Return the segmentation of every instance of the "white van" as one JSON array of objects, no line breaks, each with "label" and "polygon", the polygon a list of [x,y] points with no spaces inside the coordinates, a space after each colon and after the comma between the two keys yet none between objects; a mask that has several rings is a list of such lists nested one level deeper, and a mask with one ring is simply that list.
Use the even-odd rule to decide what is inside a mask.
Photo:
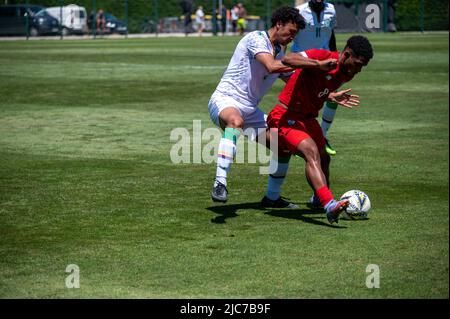
[{"label": "white van", "polygon": [[85,8],[74,4],[71,4],[66,6],[60,7],[50,7],[45,9],[49,14],[57,19],[61,24],[61,10],[62,12],[62,27],[63,35],[67,35],[72,33],[81,34],[87,32],[87,13]]}]

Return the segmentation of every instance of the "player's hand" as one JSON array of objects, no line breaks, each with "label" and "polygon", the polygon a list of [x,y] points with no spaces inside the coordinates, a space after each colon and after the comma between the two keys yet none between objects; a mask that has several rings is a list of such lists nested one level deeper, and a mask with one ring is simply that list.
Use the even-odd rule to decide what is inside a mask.
[{"label": "player's hand", "polygon": [[329,100],[347,108],[351,108],[359,106],[360,102],[359,96],[357,95],[350,94],[348,93],[352,90],[350,89],[330,93],[328,97]]},{"label": "player's hand", "polygon": [[337,59],[329,59],[325,60],[319,61],[319,69],[325,71],[330,71],[336,68],[338,63]]}]

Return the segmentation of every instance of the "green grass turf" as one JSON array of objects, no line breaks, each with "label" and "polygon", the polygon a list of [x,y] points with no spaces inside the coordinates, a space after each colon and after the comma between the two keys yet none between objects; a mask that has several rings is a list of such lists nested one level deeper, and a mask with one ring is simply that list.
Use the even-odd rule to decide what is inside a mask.
[{"label": "green grass turf", "polygon": [[[170,140],[170,132],[177,127],[192,130],[193,120],[202,120],[202,128],[212,128],[207,109],[207,103],[225,68],[239,37],[174,38],[80,41],[0,41],[0,298],[231,298],[240,297],[271,298],[448,298],[448,203],[448,33],[414,34],[369,34],[375,50],[375,59],[349,86],[362,97],[362,106],[357,110],[339,109],[329,136],[338,153],[331,165],[332,190],[337,196],[350,189],[362,189],[369,194],[373,207],[366,221],[341,221],[336,228],[328,225],[323,214],[309,210],[305,205],[312,192],[305,182],[303,161],[294,158],[282,193],[301,205],[299,211],[261,210],[257,204],[264,194],[267,180],[258,171],[261,164],[235,164],[229,178],[229,203],[214,206],[209,198],[216,164],[172,164],[169,153],[175,142]],[[367,264],[379,264],[381,274],[380,289],[368,289],[365,284]],[[80,289],[66,289],[66,269],[70,263],[80,266]],[[267,113],[274,105],[283,83],[277,83],[260,104]],[[338,46],[342,48],[348,35],[338,35]]]}]

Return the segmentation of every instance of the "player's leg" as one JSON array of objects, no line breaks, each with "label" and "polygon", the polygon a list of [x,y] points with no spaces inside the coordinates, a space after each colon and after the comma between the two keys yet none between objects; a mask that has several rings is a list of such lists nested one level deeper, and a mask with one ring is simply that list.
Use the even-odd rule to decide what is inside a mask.
[{"label": "player's leg", "polygon": [[[319,150],[321,161],[321,167],[325,177],[327,184],[328,187],[330,187],[329,176],[329,167],[331,159],[330,156],[326,150],[322,148],[322,149]],[[319,199],[314,192],[311,197],[309,201],[309,207],[315,209],[322,209],[323,207]],[[314,189],[310,181],[308,180],[309,185],[311,186],[314,191]]]},{"label": "player's leg", "polygon": [[316,144],[312,138],[309,138],[304,140],[298,145],[297,150],[305,160],[305,172],[308,180],[314,189],[316,195],[319,199],[321,204],[325,210],[327,219],[331,223],[338,222],[338,219],[341,212],[348,204],[348,200],[341,200],[339,201],[335,200],[333,195],[327,184],[327,180],[325,175],[322,170],[320,155]]},{"label": "player's leg", "polygon": [[331,160],[330,156],[326,150],[322,148],[323,149],[319,149],[319,151],[321,162],[321,167],[322,171],[324,174],[328,188],[330,186],[329,175],[329,168]]},{"label": "player's leg", "polygon": [[319,189],[327,185],[327,181],[325,176],[322,170],[321,165],[320,155],[316,144],[312,138],[308,137],[300,142],[297,147],[299,154],[305,161],[305,173],[308,181],[311,186],[315,190]]},{"label": "player's leg", "polygon": [[274,208],[288,208],[295,209],[299,208],[297,205],[286,200],[281,197],[281,187],[283,184],[288,170],[291,153],[279,153],[277,140],[275,142],[276,133],[272,134],[270,132],[267,128],[267,115],[259,109],[245,118],[244,133],[250,140],[255,140],[255,135],[258,143],[272,150],[272,155],[270,159],[270,171],[268,179],[268,186],[266,196],[262,199],[261,204],[263,207]]},{"label": "player's leg", "polygon": [[227,186],[227,177],[236,153],[236,144],[244,123],[244,121],[238,109],[234,107],[227,107],[220,112],[219,117],[219,121],[220,125],[223,130],[223,134],[219,144],[216,171],[216,175],[211,196],[212,196],[213,201],[222,202],[226,202],[228,193]]},{"label": "player's leg", "polygon": [[209,102],[208,107],[211,119],[214,124],[222,129],[223,133],[219,143],[217,159],[216,174],[213,187],[211,194],[213,201],[226,202],[228,193],[227,186],[227,177],[236,153],[236,143],[244,123],[243,115],[238,107],[238,103],[229,97],[215,93],[212,96]]},{"label": "player's leg", "polygon": [[[305,174],[308,181],[314,190],[315,194],[319,199],[321,204],[325,210],[327,218],[330,223],[337,222],[340,212],[348,205],[348,201],[336,201],[331,191],[328,186],[327,176],[322,169],[322,165],[320,149],[324,149],[324,138],[320,127],[316,119],[302,122],[297,121],[294,127],[284,133],[284,138],[287,142],[291,150],[305,159]],[[328,163],[326,166],[326,171],[328,175]]]},{"label": "player's leg", "polygon": [[290,155],[284,156],[278,156],[275,154],[273,154],[270,160],[270,173],[268,177],[268,183],[266,195],[264,197],[261,201],[261,206],[268,208],[285,208],[298,209],[299,206],[281,197],[281,188],[284,183],[287,172],[289,167]]},{"label": "player's leg", "polygon": [[336,152],[329,142],[327,135],[328,131],[332,124],[337,110],[338,104],[333,102],[327,101],[323,109],[322,114],[322,121],[321,126],[323,134],[326,140],[326,149],[327,153],[333,156],[336,155]]}]

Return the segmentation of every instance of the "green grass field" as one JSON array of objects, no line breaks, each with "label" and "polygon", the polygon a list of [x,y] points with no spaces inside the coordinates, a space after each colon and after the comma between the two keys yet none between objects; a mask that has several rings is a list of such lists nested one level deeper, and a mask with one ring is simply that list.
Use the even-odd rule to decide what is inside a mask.
[{"label": "green grass field", "polygon": [[[331,165],[332,192],[337,196],[350,189],[361,189],[369,194],[372,204],[369,221],[343,221],[331,227],[323,214],[309,210],[306,205],[311,193],[304,176],[304,165],[302,159],[294,158],[282,194],[302,206],[298,211],[263,210],[258,205],[265,192],[267,180],[259,171],[260,164],[236,164],[232,168],[229,180],[229,202],[224,205],[212,205],[210,194],[216,164],[172,164],[169,154],[175,142],[170,140],[170,132],[177,127],[192,130],[194,120],[201,120],[203,129],[212,128],[206,105],[225,68],[239,37],[174,38],[80,41],[0,41],[0,298],[449,298],[449,202],[448,198],[449,138],[448,33],[414,34],[368,34],[374,46],[375,59],[348,87],[361,96],[363,105],[357,110],[339,109],[329,136],[338,152]],[[71,263],[80,267],[80,289],[66,289],[66,267]],[[380,289],[367,289],[366,283],[368,264],[380,265]],[[268,112],[274,106],[282,86],[280,81],[262,101],[261,108]],[[348,35],[338,36],[338,47],[342,48]]]}]

